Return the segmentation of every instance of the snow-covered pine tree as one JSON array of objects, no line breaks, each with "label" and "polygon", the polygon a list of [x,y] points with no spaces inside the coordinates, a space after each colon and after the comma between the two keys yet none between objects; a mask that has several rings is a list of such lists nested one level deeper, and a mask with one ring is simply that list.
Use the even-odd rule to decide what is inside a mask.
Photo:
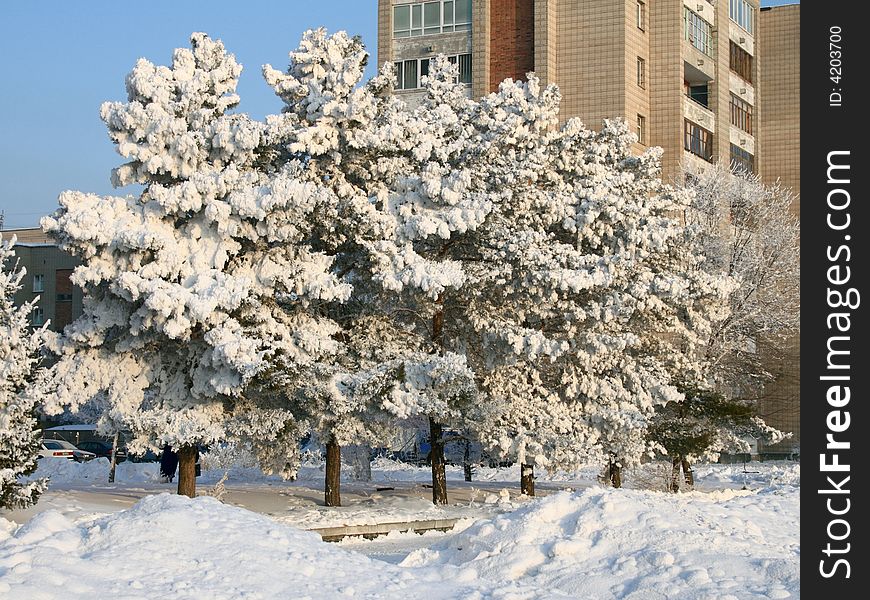
[{"label": "snow-covered pine tree", "polygon": [[716,460],[721,452],[746,453],[750,451],[749,439],[762,439],[769,443],[776,443],[788,437],[781,432],[767,425],[756,414],[754,403],[740,399],[728,398],[720,392],[709,387],[682,389],[685,399],[681,402],[674,402],[658,408],[648,431],[649,439],[663,448],[673,463],[669,487],[672,492],[678,492],[680,488],[679,476],[682,469],[685,485],[691,488],[695,483],[691,464],[699,459]]},{"label": "snow-covered pine tree", "polygon": [[420,355],[407,357],[400,371],[402,377],[388,408],[401,415],[425,417],[429,424],[434,503],[442,504],[448,501],[443,448],[445,427],[473,431],[489,406],[479,401],[475,371],[472,365],[478,338],[466,315],[469,299],[477,293],[476,280],[480,273],[488,272],[493,265],[480,264],[480,239],[494,202],[503,191],[494,189],[487,177],[486,162],[495,156],[489,139],[496,134],[479,121],[477,103],[467,98],[465,86],[458,82],[458,68],[441,55],[431,60],[425,84],[427,95],[419,107],[394,123],[393,129],[401,128],[415,144],[412,152],[404,154],[403,172],[396,173],[389,189],[378,195],[378,209],[392,224],[384,239],[369,245],[375,280],[395,293],[395,314],[419,340]]},{"label": "snow-covered pine tree", "polygon": [[39,360],[40,337],[44,328],[34,329],[30,328],[30,315],[36,303],[35,299],[18,306],[14,304],[14,295],[20,288],[26,270],[18,267],[13,248],[16,239],[4,240],[0,236],[0,508],[10,509],[27,507],[35,503],[48,482],[43,479],[22,482],[18,478],[32,474],[36,470],[40,447],[39,433],[35,416],[36,397],[32,385]]},{"label": "snow-covered pine tree", "polygon": [[[41,223],[64,250],[82,259],[71,279],[85,291],[84,314],[50,345],[60,359],[54,377],[46,383],[56,391],[47,407],[52,412],[75,406],[102,391],[111,406],[104,419],[122,423],[134,433],[131,449],[172,445],[180,454],[179,494],[195,495],[195,447],[236,436],[256,440],[264,461],[297,446],[295,438],[278,451],[277,437],[287,441],[299,429],[291,411],[271,403],[267,394],[245,391],[254,376],[267,376],[276,363],[301,371],[335,350],[336,325],[310,308],[313,304],[346,298],[351,290],[332,273],[333,258],[311,246],[312,223],[318,221],[333,200],[304,177],[305,166],[298,160],[284,160],[265,136],[266,127],[242,114],[226,113],[240,101],[235,92],[241,67],[219,42],[197,32],[191,36],[191,49],[176,49],[171,67],[156,66],[142,58],[127,78],[128,102],[105,103],[100,111],[119,153],[132,160],[114,171],[115,185],[140,184],[145,188],[138,197],[102,197],[69,191],[60,196],[61,209]],[[295,469],[292,454],[280,458],[287,473]]]},{"label": "snow-covered pine tree", "polygon": [[[327,506],[340,504],[340,447],[345,444],[374,443],[382,436],[384,419],[388,413],[380,407],[378,399],[386,385],[374,385],[373,381],[395,371],[379,369],[381,364],[395,359],[403,352],[403,341],[413,345],[414,337],[403,333],[387,316],[391,304],[383,287],[372,281],[367,246],[390,235],[391,223],[377,211],[373,199],[383,194],[395,173],[404,172],[405,156],[415,149],[413,136],[405,135],[408,116],[390,92],[392,76],[384,72],[360,87],[368,56],[361,41],[342,32],[330,35],[323,28],[305,32],[298,48],[291,52],[288,69],[283,73],[266,64],[263,69],[265,79],[285,104],[281,115],[268,117],[267,137],[286,156],[305,162],[305,176],[334,202],[324,211],[312,232],[312,246],[335,257],[335,272],[354,289],[350,297],[339,302],[321,302],[314,308],[336,322],[340,328],[336,333],[337,351],[333,363],[309,371],[298,383],[285,382],[288,405],[298,410],[298,414],[327,446],[325,497]],[[369,385],[353,384],[364,370],[376,369],[361,379]]]},{"label": "snow-covered pine tree", "polygon": [[488,446],[529,466],[568,468],[593,459],[608,463],[612,481],[619,485],[621,467],[635,463],[649,450],[644,436],[655,406],[682,399],[674,382],[703,376],[704,366],[695,348],[709,330],[710,322],[723,316],[722,300],[729,283],[709,276],[698,268],[699,258],[687,252],[677,215],[686,198],[659,180],[659,151],[652,150],[636,157],[630,152],[634,137],[622,122],[606,122],[600,132],[591,132],[574,118],[558,130],[553,127],[559,100],[556,90],[540,90],[536,77],[530,75],[528,83],[503,82],[500,91],[481,102],[481,111],[513,126],[487,176],[509,192],[495,207],[490,221],[498,224],[497,233],[480,246],[488,264],[502,264],[489,280],[481,278],[472,308],[472,321],[483,336],[495,368],[486,376],[485,389],[499,408],[496,420],[480,434]]}]

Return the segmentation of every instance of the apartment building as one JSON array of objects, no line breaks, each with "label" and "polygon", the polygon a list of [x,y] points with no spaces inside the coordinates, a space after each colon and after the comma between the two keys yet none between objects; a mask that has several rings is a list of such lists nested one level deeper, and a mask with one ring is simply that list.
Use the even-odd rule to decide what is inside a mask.
[{"label": "apartment building", "polygon": [[756,107],[760,68],[756,55],[759,0],[379,0],[378,62],[393,61],[398,73],[398,92],[413,105],[421,96],[419,79],[427,73],[429,57],[444,52],[460,67],[460,80],[468,86],[469,96],[479,97],[494,90],[504,78],[522,79],[532,70],[546,83],[557,82],[563,94],[562,118],[579,117],[590,127],[599,128],[604,118],[625,117],[638,132],[638,151],[651,144],[664,148],[663,169],[665,179],[677,179],[684,168],[693,173],[718,160],[733,161],[755,171],[760,150]]},{"label": "apartment building", "polygon": [[[763,59],[760,90],[763,101],[759,115],[761,144],[764,150],[760,164],[760,174],[766,182],[779,181],[799,196],[800,190],[800,4],[761,8],[759,27],[759,53]],[[792,438],[774,446],[760,446],[761,453],[798,452],[800,444],[800,337],[796,334],[793,338],[768,350],[768,367],[775,378],[766,388],[760,406],[760,412],[767,422],[782,430],[792,432]],[[792,212],[800,218],[800,199],[797,195],[792,205]]]},{"label": "apartment building", "polygon": [[78,260],[59,249],[55,243],[39,228],[0,230],[4,240],[10,239],[14,235],[17,239],[14,250],[20,266],[27,271],[22,283],[22,287],[15,296],[14,303],[20,305],[38,297],[37,303],[31,314],[31,325],[37,328],[49,322],[49,328],[54,331],[59,331],[82,314],[82,290],[73,285],[70,279],[73,269],[79,264]]}]

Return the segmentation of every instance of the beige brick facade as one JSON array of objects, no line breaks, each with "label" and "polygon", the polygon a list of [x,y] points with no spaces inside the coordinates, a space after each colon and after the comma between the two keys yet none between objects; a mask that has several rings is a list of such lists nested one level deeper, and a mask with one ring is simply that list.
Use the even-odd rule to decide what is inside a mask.
[{"label": "beige brick facade", "polygon": [[[761,107],[759,119],[761,123],[760,136],[764,151],[761,155],[760,172],[765,181],[772,182],[778,180],[797,195],[791,207],[796,217],[800,215],[800,5],[788,5],[761,10],[759,53],[762,57],[760,85]],[[781,451],[800,448],[800,337],[796,336],[784,344],[769,350],[771,371],[776,379],[766,388],[760,412],[770,424],[793,434],[791,439],[774,447],[762,449],[768,451]]]},{"label": "beige brick facade", "polygon": [[[763,126],[761,130],[761,145],[765,149],[760,162],[760,173],[765,180],[772,181],[778,179],[798,195],[800,191],[800,5],[788,5],[761,10],[760,14],[761,28],[759,51],[762,57],[763,78],[761,78],[760,93],[763,101],[760,105],[759,119]],[[796,201],[794,208],[796,214],[800,216],[800,204]]]},{"label": "beige brick facade", "polygon": [[[472,0],[472,29],[465,31],[392,39],[393,7],[406,4],[421,4],[423,0],[378,0],[378,63],[450,53],[472,52],[473,72],[469,95],[478,97],[494,90],[503,77],[519,78],[532,67],[544,83],[558,83],[563,95],[562,120],[577,116],[592,128],[600,127],[604,118],[624,117],[635,129],[642,116],[644,141],[636,149],[654,145],[663,147],[663,174],[666,180],[679,179],[682,170],[698,170],[711,161],[731,161],[733,146],[753,157],[755,168],[768,182],[778,177],[789,187],[799,189],[798,139],[799,127],[798,83],[799,5],[759,10],[759,0],[745,0],[754,13],[752,26],[743,27],[730,18],[730,0]],[[713,134],[707,157],[701,157],[685,151],[685,119]],[[754,123],[751,132],[731,124],[731,96],[752,107]],[[686,14],[710,27],[710,43],[691,43],[686,24]],[[742,77],[730,68],[732,46],[750,55],[750,71]],[[706,107],[686,96],[684,83],[708,88]],[[639,60],[644,71],[642,81],[638,80]],[[770,105],[764,106],[763,97],[770,96]],[[787,60],[793,69],[780,68]]]}]

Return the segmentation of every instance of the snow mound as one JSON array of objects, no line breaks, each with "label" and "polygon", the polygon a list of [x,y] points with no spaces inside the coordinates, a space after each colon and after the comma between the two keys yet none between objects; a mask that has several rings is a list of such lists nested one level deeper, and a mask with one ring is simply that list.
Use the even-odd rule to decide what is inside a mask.
[{"label": "snow mound", "polygon": [[477,523],[427,549],[414,550],[400,565],[407,566],[461,565],[476,571],[482,578],[516,580],[542,589],[559,590],[573,597],[593,600],[679,598],[683,600],[716,598],[722,600],[799,597],[799,487],[781,486],[760,491],[721,491],[710,495],[697,492],[677,495],[596,487],[574,493],[559,492],[510,513]]},{"label": "snow mound", "polygon": [[7,528],[0,528],[0,598],[90,600],[94,598],[155,599],[248,598],[416,598],[539,598],[545,596],[512,583],[494,583],[480,580],[474,570],[442,566],[435,568],[403,568],[380,562],[326,543],[315,534],[288,527],[255,513],[223,504],[211,497],[192,499],[162,493],[142,499],[130,509],[98,519],[74,523],[56,511],[44,511],[13,533]]}]

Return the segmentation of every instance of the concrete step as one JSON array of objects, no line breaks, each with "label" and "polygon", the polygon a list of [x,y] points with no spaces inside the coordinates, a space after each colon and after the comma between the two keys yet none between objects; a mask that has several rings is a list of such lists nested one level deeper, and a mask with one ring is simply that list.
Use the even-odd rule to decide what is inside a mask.
[{"label": "concrete step", "polygon": [[402,532],[411,531],[419,533],[431,530],[446,531],[451,530],[459,519],[435,519],[429,520],[358,525],[317,528],[308,530],[319,534],[324,541],[331,542],[337,541],[350,536],[364,537],[370,540],[397,530]]}]

